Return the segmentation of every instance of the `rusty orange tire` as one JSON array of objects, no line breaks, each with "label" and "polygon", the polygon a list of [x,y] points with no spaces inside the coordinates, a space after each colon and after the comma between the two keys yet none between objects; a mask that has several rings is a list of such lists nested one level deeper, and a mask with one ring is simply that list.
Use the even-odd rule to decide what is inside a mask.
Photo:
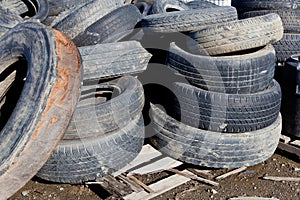
[{"label": "rusty orange tire", "polygon": [[44,25],[33,22],[27,22],[18,25],[9,31],[0,38],[0,74],[9,67],[16,59],[21,57],[27,61],[27,74],[21,94],[17,103],[8,120],[0,132],[0,200],[7,199],[23,186],[26,182],[30,180],[44,164],[62,137],[64,132],[67,127],[75,108],[78,98],[82,74],[82,69],[79,54],[76,47],[66,36],[55,30],[47,29]]}]

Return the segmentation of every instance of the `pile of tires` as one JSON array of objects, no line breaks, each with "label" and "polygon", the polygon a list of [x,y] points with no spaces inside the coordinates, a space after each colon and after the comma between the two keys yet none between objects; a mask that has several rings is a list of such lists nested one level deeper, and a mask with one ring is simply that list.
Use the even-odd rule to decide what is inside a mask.
[{"label": "pile of tires", "polygon": [[130,34],[141,19],[142,15],[136,5],[125,5],[122,0],[107,1],[99,0],[79,1],[75,0],[49,1],[40,0],[20,1],[16,0],[10,1],[2,0],[0,6],[0,58],[1,62],[0,115],[1,122],[0,143],[1,154],[0,159],[0,199],[6,199],[12,195],[35,175],[49,181],[65,183],[80,183],[110,174],[122,168],[135,158],[143,146],[145,134],[142,112],[145,100],[143,87],[140,81],[133,76],[145,70],[151,55],[141,45],[138,41],[119,41]]},{"label": "pile of tires", "polygon": [[[208,8],[194,8],[175,12],[150,15],[142,19],[142,25],[146,26],[148,30],[155,32],[165,32],[180,31],[187,34],[186,45],[178,46],[176,41],[171,43],[167,55],[166,64],[177,74],[186,78],[190,84],[174,81],[172,91],[176,97],[170,104],[173,112],[169,116],[153,104],[151,110],[154,136],[149,140],[162,152],[172,157],[191,164],[217,168],[233,168],[254,165],[264,161],[273,154],[278,144],[281,130],[281,117],[279,113],[281,100],[281,90],[279,84],[273,79],[275,67],[275,51],[271,43],[278,41],[282,38],[283,32],[282,22],[278,14],[269,14],[237,21],[237,15],[233,7],[220,7],[215,5]],[[190,19],[194,20],[190,24],[186,22]],[[199,13],[205,13],[205,16],[199,15]],[[214,17],[214,23],[209,22]],[[162,21],[169,22],[162,25]],[[225,18],[223,14],[229,18]]]}]

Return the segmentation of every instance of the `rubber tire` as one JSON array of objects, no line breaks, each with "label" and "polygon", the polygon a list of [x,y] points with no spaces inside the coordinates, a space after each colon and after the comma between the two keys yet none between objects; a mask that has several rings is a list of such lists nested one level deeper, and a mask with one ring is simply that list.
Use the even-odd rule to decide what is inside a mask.
[{"label": "rubber tire", "polygon": [[275,151],[277,147],[281,133],[281,115],[278,116],[274,123],[267,127],[256,131],[237,134],[228,134],[220,133],[193,128],[179,122],[167,115],[156,107],[152,105],[153,131],[155,134],[150,140],[153,145],[161,152],[169,156],[181,161],[195,165],[216,168],[237,168],[255,165],[269,159]]},{"label": "rubber tire", "polygon": [[298,9],[299,5],[300,5],[298,1],[292,0],[237,0],[232,2],[232,6],[236,7],[239,11],[243,11],[260,10],[267,10],[293,9]]},{"label": "rubber tire", "polygon": [[22,92],[16,105],[8,121],[0,132],[1,139],[0,146],[0,188],[1,186],[0,195],[1,199],[6,199],[12,195],[28,182],[37,172],[47,160],[53,150],[65,131],[73,113],[78,99],[81,80],[82,69],[80,63],[80,57],[76,47],[67,37],[55,30],[50,30],[40,23],[30,22],[26,22],[17,25],[0,38],[0,52],[1,62],[0,64],[1,72],[10,65],[16,61],[16,58],[23,57],[28,62],[26,80],[23,87]]},{"label": "rubber tire", "polygon": [[287,33],[287,32],[294,33],[300,33],[300,10],[256,10],[258,11],[253,11],[245,12],[240,15],[240,18],[246,18],[264,15],[271,13],[275,13],[279,15],[282,21],[283,26],[284,28],[284,32]]},{"label": "rubber tire", "polygon": [[300,33],[284,33],[283,37],[280,41],[273,43],[273,45],[276,51],[276,54],[277,62],[281,62],[282,63],[291,56],[295,54],[299,54],[300,52],[300,46],[298,43],[299,40],[300,42]]},{"label": "rubber tire", "polygon": [[147,16],[149,14],[151,7],[150,5],[145,2],[138,2],[134,4],[139,10],[140,12],[143,16]]},{"label": "rubber tire", "polygon": [[181,121],[187,125],[206,130],[227,133],[239,133],[253,131],[264,128],[272,124],[276,119],[280,110],[281,92],[279,84],[274,80],[268,89],[257,93],[249,94],[227,94],[219,93],[203,90],[187,84],[175,82],[174,85],[174,90],[179,101],[179,105],[175,105],[174,108],[177,113],[181,113]]},{"label": "rubber tire", "polygon": [[225,7],[220,7],[201,9],[196,9],[174,12],[164,13],[158,14],[154,14],[143,17],[142,22],[142,26],[145,31],[154,32],[162,32],[166,33],[177,32],[182,32],[196,30],[215,24],[231,21],[237,19],[237,10],[233,7],[223,6]]},{"label": "rubber tire", "polygon": [[299,92],[300,84],[300,75],[298,67],[299,63],[300,62],[296,59],[299,54],[287,59],[283,67],[283,71],[280,75],[282,80],[280,83],[282,90],[282,103],[281,110],[283,118],[283,134],[287,134],[290,136],[300,138],[300,126],[299,122],[300,118],[300,95],[299,97],[300,91]]},{"label": "rubber tire", "polygon": [[[143,86],[137,79],[131,76],[124,76],[119,79],[112,81],[90,86],[84,86],[82,90],[80,99],[72,118],[63,138],[64,140],[85,139],[85,138],[102,136],[108,133],[122,128],[135,118],[136,116],[140,114],[143,108],[145,99],[144,96]],[[97,93],[103,92],[103,90],[108,90],[115,91],[112,89],[119,90],[118,96],[114,96],[110,99],[105,99],[97,97]]]},{"label": "rubber tire", "polygon": [[226,56],[214,57],[190,54],[178,47],[175,43],[171,43],[170,46],[167,58],[167,65],[172,69],[186,77],[192,85],[194,85],[202,89],[217,92],[235,94],[246,94],[253,93],[264,90],[271,84],[274,76],[275,66],[275,49],[270,45],[267,46],[254,52],[237,56]]},{"label": "rubber tire", "polygon": [[[4,0],[4,3],[1,5],[5,5],[8,7],[4,7],[8,9],[9,9],[19,15],[25,17],[26,15],[26,13],[35,13],[34,16],[27,18],[30,19],[36,19],[41,21],[45,19],[48,15],[49,11],[49,4],[48,0],[31,0],[25,1],[33,7],[31,8],[35,10],[30,10],[30,8],[21,0],[19,0],[19,4],[15,4],[16,2],[6,1]],[[28,10],[25,10],[25,6],[27,9]],[[7,4],[3,4],[6,3],[7,2]]]},{"label": "rubber tire", "polygon": [[264,46],[273,42],[279,41],[283,35],[283,30],[282,23],[280,17],[276,14],[270,14],[262,16],[220,24],[215,25],[207,28],[189,33],[189,36],[194,40],[187,40],[189,49],[193,52],[198,54],[207,55],[220,55]]},{"label": "rubber tire", "polygon": [[219,6],[214,3],[204,0],[197,0],[195,1],[190,1],[185,4],[190,8],[188,9],[197,9],[210,8],[217,7]]},{"label": "rubber tire", "polygon": [[51,155],[47,162],[37,174],[37,176],[45,180],[62,183],[80,183],[91,180],[110,174],[122,168],[134,159],[138,154],[143,146],[144,136],[144,127],[142,115],[139,115],[126,126],[123,128],[110,133],[101,137],[96,137],[90,134],[90,138],[74,140],[62,140]]},{"label": "rubber tire", "polygon": [[59,14],[52,23],[51,26],[56,29],[64,33],[71,39],[75,38],[78,34],[82,32],[88,27],[95,22],[116,8],[121,6],[123,4],[122,1],[118,3],[119,2],[108,0],[93,0],[72,9],[67,10]]},{"label": "rubber tire", "polygon": [[152,56],[143,48],[139,42],[135,41],[124,41],[126,42],[121,42],[104,44],[100,44],[91,46],[81,47],[78,48],[81,56],[84,69],[84,75],[83,82],[97,82],[102,79],[112,78],[132,74],[136,74],[146,70],[149,61]]},{"label": "rubber tire", "polygon": [[74,38],[73,41],[77,46],[85,46],[98,44],[103,43],[111,43],[116,42],[128,35],[132,32],[135,27],[141,20],[142,16],[140,12],[136,6],[130,4],[118,8],[109,13],[97,21],[92,24],[88,27],[81,33]]},{"label": "rubber tire", "polygon": [[19,16],[12,12],[8,10],[2,9],[0,7],[0,16],[1,14],[0,23],[0,37],[4,34],[9,30],[18,24],[24,21],[23,20],[20,16]]},{"label": "rubber tire", "polygon": [[155,0],[152,5],[150,11],[149,15],[153,14],[166,13],[170,12],[168,9],[174,9],[174,11],[180,11],[188,10],[189,8],[188,6],[178,0]]}]

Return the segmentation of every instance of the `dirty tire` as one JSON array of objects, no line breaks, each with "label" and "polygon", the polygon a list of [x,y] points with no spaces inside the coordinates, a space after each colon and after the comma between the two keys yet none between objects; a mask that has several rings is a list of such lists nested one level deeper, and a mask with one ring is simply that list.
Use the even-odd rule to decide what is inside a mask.
[{"label": "dirty tire", "polygon": [[19,16],[12,12],[8,10],[2,9],[0,7],[0,37],[9,30],[15,26],[23,21],[23,19]]},{"label": "dirty tire", "polygon": [[281,110],[283,118],[283,133],[291,136],[300,138],[300,126],[299,122],[300,118],[300,95],[299,97],[300,92],[299,87],[300,89],[300,80],[299,67],[298,69],[299,63],[299,54],[297,54],[286,60],[282,73],[280,73],[281,79],[280,85],[282,89],[282,103]]},{"label": "dirty tire", "polygon": [[186,4],[189,8],[190,9],[197,9],[210,8],[217,7],[219,6],[214,3],[204,0],[198,0],[196,1],[190,1],[186,3],[188,4]]},{"label": "dirty tire", "polygon": [[[144,94],[142,84],[135,78],[131,76],[125,76],[121,78],[110,82],[106,82],[98,85],[83,86],[81,93],[80,99],[72,118],[63,138],[65,140],[84,139],[92,136],[96,137],[106,135],[113,131],[123,128],[126,125],[142,111],[144,104]],[[105,99],[105,95],[113,92],[118,94]]]},{"label": "dirty tire", "polygon": [[281,115],[277,116],[276,121],[269,126],[260,130],[237,134],[228,134],[202,130],[191,127],[177,121],[166,114],[158,108],[152,105],[153,130],[156,135],[149,139],[153,145],[161,152],[169,156],[184,162],[196,165],[217,168],[237,168],[247,166],[251,166],[263,162],[273,155],[276,149],[279,141],[281,130]]},{"label": "dirty tire", "polygon": [[16,26],[0,38],[0,52],[1,60],[0,67],[2,71],[10,65],[15,62],[16,58],[22,57],[28,61],[26,80],[24,84],[22,92],[16,105],[8,121],[0,133],[1,138],[0,147],[1,154],[0,161],[0,199],[6,199],[12,195],[34,176],[47,160],[65,131],[73,113],[78,99],[82,70],[80,62],[80,57],[76,47],[67,37],[57,31],[48,29],[40,23],[26,22]]},{"label": "dirty tire", "polygon": [[122,168],[136,157],[142,148],[144,139],[144,127],[142,115],[140,114],[133,119],[130,123],[121,129],[115,131],[100,137],[96,137],[90,134],[89,138],[74,140],[62,140],[51,155],[47,162],[38,173],[37,176],[43,179],[50,181],[64,183],[79,183],[95,179],[112,173]]},{"label": "dirty tire", "polygon": [[232,6],[236,7],[239,11],[243,11],[260,10],[264,10],[291,9],[298,9],[299,5],[299,1],[291,0],[235,0],[237,1],[233,1]]},{"label": "dirty tire", "polygon": [[132,74],[136,74],[146,70],[149,61],[152,56],[143,48],[139,42],[135,41],[126,41],[124,42],[111,43],[105,44],[101,44],[90,46],[80,47],[78,48],[81,56],[84,70],[84,75],[83,82],[97,82],[101,79],[106,79],[126,75]]},{"label": "dirty tire", "polygon": [[248,18],[252,17],[265,15],[270,13],[274,13],[278,14],[281,18],[284,29],[284,32],[299,33],[300,31],[300,10],[256,10],[258,11],[253,11],[245,12],[240,15],[241,18]]},{"label": "dirty tire", "polygon": [[121,6],[122,1],[118,3],[119,2],[108,0],[93,0],[72,9],[67,10],[59,14],[52,23],[51,26],[56,29],[64,33],[71,39],[75,38],[78,34],[84,31],[85,29],[98,20],[116,8]]},{"label": "dirty tire", "polygon": [[186,124],[194,127],[212,131],[232,133],[239,133],[257,130],[271,125],[276,119],[280,110],[281,92],[279,84],[274,80],[267,90],[251,94],[230,94],[218,93],[204,90],[187,84],[175,82],[174,85],[174,89],[179,101],[179,105],[175,105],[174,107],[177,112],[181,113],[181,121]]},{"label": "dirty tire", "polygon": [[48,0],[31,0],[27,1],[19,0],[12,0],[14,1],[8,0],[2,0],[1,5],[2,8],[8,9],[13,12],[25,18],[26,16],[30,18],[27,19],[37,19],[41,21],[45,19],[48,15],[49,11],[49,4]]},{"label": "dirty tire", "polygon": [[142,16],[140,12],[136,6],[132,5],[126,5],[121,7],[114,10],[97,21],[88,27],[81,33],[74,38],[73,41],[77,46],[85,46],[98,44],[103,43],[111,43],[116,42],[131,33],[137,24],[141,20]]},{"label": "dirty tire", "polygon": [[281,40],[275,43],[273,43],[274,49],[275,47],[277,60],[279,62],[283,62],[291,56],[295,54],[300,54],[300,46],[298,42],[300,41],[300,33],[284,33],[284,34]]},{"label": "dirty tire", "polygon": [[171,12],[175,11],[179,11],[188,10],[189,8],[188,6],[178,0],[155,0],[152,5],[151,7],[150,14],[155,14]]},{"label": "dirty tire", "polygon": [[200,9],[196,9],[174,12],[164,13],[158,14],[154,14],[143,17],[142,22],[142,26],[146,31],[155,32],[182,32],[196,30],[215,24],[231,21],[237,19],[237,12],[235,8],[228,6],[223,6],[225,7],[220,7]]},{"label": "dirty tire", "polygon": [[206,90],[217,92],[235,94],[246,94],[261,91],[267,88],[273,80],[275,68],[275,49],[270,45],[251,53],[245,54],[238,56],[226,56],[214,57],[191,54],[179,48],[175,43],[171,43],[170,46],[167,58],[167,65],[187,78],[191,84]]},{"label": "dirty tire", "polygon": [[209,55],[218,55],[240,51],[254,48],[264,46],[273,42],[275,42],[281,39],[283,35],[283,30],[282,23],[280,17],[276,14],[267,14],[267,15],[255,17],[242,20],[239,20],[208,27],[208,28],[192,32],[188,35],[194,40],[187,40],[188,45],[190,50],[198,54]]}]

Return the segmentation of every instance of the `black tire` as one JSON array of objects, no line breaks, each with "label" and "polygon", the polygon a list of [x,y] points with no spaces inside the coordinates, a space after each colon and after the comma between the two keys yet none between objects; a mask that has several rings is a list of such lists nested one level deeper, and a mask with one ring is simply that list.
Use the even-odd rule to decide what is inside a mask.
[{"label": "black tire", "polygon": [[139,10],[140,12],[143,16],[147,16],[149,14],[151,7],[150,5],[145,2],[138,2],[134,4]]},{"label": "black tire", "polygon": [[240,15],[240,18],[246,18],[264,15],[271,13],[275,13],[279,15],[281,18],[284,29],[284,32],[299,33],[300,33],[300,10],[256,10],[258,11],[253,11],[245,12]]},{"label": "black tire", "polygon": [[171,12],[178,11],[188,10],[189,8],[188,6],[178,0],[155,0],[152,5],[151,7],[150,14],[155,14]]},{"label": "black tire", "polygon": [[24,21],[23,20],[20,16],[19,16],[12,12],[8,10],[2,9],[0,7],[0,37],[4,34],[9,30],[18,24]]},{"label": "black tire", "polygon": [[233,6],[235,7],[240,11],[262,10],[266,10],[289,9],[298,9],[299,5],[300,5],[298,1],[292,0],[235,0],[237,1],[233,1]]},{"label": "black tire", "polygon": [[[93,1],[94,0],[48,0],[49,2],[49,16],[56,16],[60,14],[62,12],[71,9],[71,8],[74,9],[79,6],[85,4],[85,3]],[[123,0],[119,0],[121,1]]]},{"label": "black tire", "polygon": [[192,32],[188,35],[194,40],[188,40],[188,46],[191,51],[199,54],[208,55],[220,55],[254,48],[264,46],[273,42],[275,42],[281,39],[283,35],[283,30],[282,23],[280,17],[276,14],[267,14],[269,15],[260,16],[252,18],[241,20],[229,22],[208,27],[208,28]]},{"label": "black tire", "polygon": [[29,17],[29,19],[37,19],[41,21],[45,19],[48,15],[49,11],[49,4],[48,0],[27,0],[29,1],[16,0],[10,1],[12,0],[2,0],[1,5],[2,8],[8,9],[25,18],[25,17]]},{"label": "black tire", "polygon": [[300,118],[300,75],[298,65],[299,67],[299,54],[297,54],[286,60],[286,61],[281,74],[280,75],[282,80],[280,83],[282,90],[282,103],[281,110],[283,118],[283,134],[287,134],[291,136],[300,138],[300,122],[299,124]]},{"label": "black tire", "polygon": [[220,7],[200,9],[195,9],[183,11],[165,13],[148,15],[142,19],[142,24],[143,28],[147,31],[156,32],[182,32],[196,30],[215,24],[231,21],[237,19],[237,10],[233,7],[223,6],[225,7]]},{"label": "black tire", "polygon": [[133,41],[124,41],[126,42],[121,42],[104,44],[100,44],[91,46],[81,47],[78,48],[81,55],[82,61],[84,68],[84,82],[97,82],[101,79],[106,79],[126,75],[132,74],[136,74],[146,70],[149,61],[152,56],[143,48],[139,42]]},{"label": "black tire", "polygon": [[214,132],[193,128],[179,122],[167,115],[156,107],[152,105],[153,128],[156,135],[155,135],[150,139],[152,144],[160,151],[165,154],[181,161],[195,165],[217,168],[237,168],[247,166],[251,166],[263,162],[273,155],[276,149],[279,141],[281,130],[281,116],[279,115],[273,124],[263,129],[255,131],[238,134],[227,134]]},{"label": "black tire", "polygon": [[142,84],[135,78],[131,76],[126,76],[110,82],[106,82],[98,85],[84,86],[81,92],[80,100],[78,104],[68,127],[64,135],[63,139],[66,140],[83,139],[91,137],[101,137],[108,133],[122,128],[135,118],[135,117],[141,113],[144,105],[144,93]]},{"label": "black tire", "polygon": [[284,33],[284,34],[281,40],[277,42],[273,43],[273,45],[276,51],[276,55],[277,61],[282,63],[283,62],[291,56],[295,54],[300,54],[300,46],[298,43],[300,40],[300,33]]},{"label": "black tire", "polygon": [[268,89],[257,93],[249,94],[226,94],[213,92],[200,89],[193,86],[178,82],[174,83],[174,89],[179,101],[179,105],[175,105],[174,108],[177,113],[181,113],[181,121],[188,125],[206,130],[228,133],[239,133],[253,131],[266,127],[272,124],[276,119],[280,110],[281,92],[279,84],[274,80]]},{"label": "black tire", "polygon": [[88,27],[95,22],[116,8],[121,6],[121,2],[119,3],[115,1],[107,0],[93,0],[79,6],[72,9],[67,10],[59,14],[52,23],[51,26],[56,29],[64,33],[71,39],[75,38],[78,34],[82,32]]},{"label": "black tire", "polygon": [[132,32],[135,27],[140,21],[142,16],[140,12],[136,6],[129,4],[116,9],[106,15],[97,21],[92,24],[74,38],[73,41],[77,46],[85,46],[98,44],[103,43],[110,43],[118,41]]},{"label": "black tire", "polygon": [[197,0],[195,1],[191,1],[187,2],[186,6],[187,5],[190,9],[196,9],[211,8],[219,6],[214,3],[204,0]]},{"label": "black tire", "polygon": [[226,56],[214,57],[191,54],[181,49],[173,43],[171,43],[167,59],[167,65],[187,78],[191,84],[206,90],[217,92],[235,94],[247,94],[261,91],[267,88],[273,80],[275,68],[275,49],[270,45],[267,46],[254,52],[237,56]]},{"label": "black tire", "polygon": [[[40,23],[26,22],[16,26],[0,38],[0,58],[1,56],[0,70],[2,73],[6,69],[20,57],[25,59],[28,63],[26,80],[23,87],[20,97],[5,126],[1,129],[0,156],[0,195],[1,199],[6,199],[12,195],[30,180],[45,163],[66,129],[73,113],[78,99],[81,80],[82,69],[80,63],[80,57],[76,47],[67,37],[57,31],[48,29]],[[10,184],[6,184],[8,180]]]},{"label": "black tire", "polygon": [[126,126],[121,129],[115,131],[101,137],[96,137],[92,135],[85,139],[71,140],[61,140],[57,147],[51,155],[47,162],[38,173],[37,176],[43,179],[50,181],[64,183],[80,183],[85,181],[94,180],[99,177],[107,175],[119,170],[135,158],[142,148],[144,139],[144,127],[142,115],[139,115]]}]

